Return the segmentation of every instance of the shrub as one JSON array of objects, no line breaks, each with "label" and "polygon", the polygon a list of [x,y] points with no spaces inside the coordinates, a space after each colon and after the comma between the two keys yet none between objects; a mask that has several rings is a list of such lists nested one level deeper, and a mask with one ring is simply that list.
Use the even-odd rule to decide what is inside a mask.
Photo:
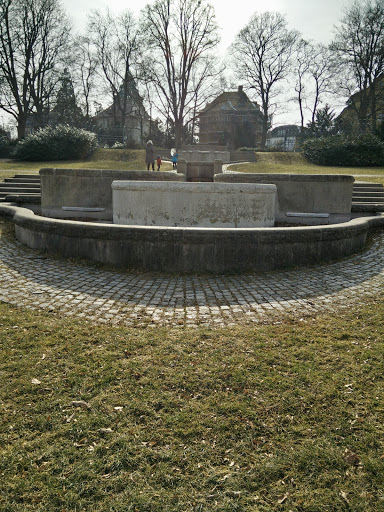
[{"label": "shrub", "polygon": [[96,135],[90,132],[80,129],[64,125],[60,125],[56,127],[46,127],[28,136],[17,144],[15,152],[16,158],[20,160],[33,161],[37,161],[83,159],[91,155],[97,146]]},{"label": "shrub", "polygon": [[112,149],[126,149],[126,148],[125,144],[119,142],[115,142],[112,147]]},{"label": "shrub", "polygon": [[377,136],[369,134],[358,137],[334,136],[309,139],[304,142],[302,146],[303,154],[309,161],[318,165],[359,167],[366,166],[384,166],[384,144]]},{"label": "shrub", "polygon": [[10,142],[8,138],[0,135],[0,158],[6,158],[10,156]]}]

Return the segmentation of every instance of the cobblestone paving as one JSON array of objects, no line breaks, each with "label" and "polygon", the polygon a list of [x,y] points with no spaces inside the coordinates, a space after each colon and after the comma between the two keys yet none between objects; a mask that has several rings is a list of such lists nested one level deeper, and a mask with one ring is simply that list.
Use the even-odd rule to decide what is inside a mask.
[{"label": "cobblestone paving", "polygon": [[92,266],[44,256],[25,247],[7,236],[0,239],[0,301],[26,308],[44,310],[65,315],[73,315],[90,321],[137,326],[199,326],[218,327],[283,321],[290,317],[312,316],[322,312],[335,312],[366,301],[370,297],[381,293],[384,282],[384,234],[379,234],[367,250],[342,261],[315,267],[273,272],[217,276],[192,275],[184,276],[153,274],[141,272],[123,272],[96,268]]}]

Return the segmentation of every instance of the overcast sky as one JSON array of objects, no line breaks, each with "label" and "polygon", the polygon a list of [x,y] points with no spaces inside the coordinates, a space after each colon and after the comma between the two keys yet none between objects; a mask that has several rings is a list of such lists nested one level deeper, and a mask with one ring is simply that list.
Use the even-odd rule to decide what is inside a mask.
[{"label": "overcast sky", "polygon": [[[251,15],[256,12],[271,11],[278,11],[286,15],[290,27],[299,30],[305,39],[311,39],[317,42],[329,43],[332,38],[333,27],[342,16],[344,6],[349,4],[351,0],[270,0],[266,1],[254,0],[211,0],[210,3],[214,6],[218,23],[221,29],[222,43],[221,47],[223,50],[233,41],[234,37],[247,23]],[[86,22],[87,13],[95,9],[104,9],[108,6],[115,13],[128,9],[138,14],[143,7],[149,2],[145,0],[62,0],[63,5],[72,19],[76,27],[83,28]]]}]

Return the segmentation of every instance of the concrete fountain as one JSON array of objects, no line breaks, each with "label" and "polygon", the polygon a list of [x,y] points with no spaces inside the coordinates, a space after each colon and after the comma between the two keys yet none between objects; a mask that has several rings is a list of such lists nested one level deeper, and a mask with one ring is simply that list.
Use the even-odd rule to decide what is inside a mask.
[{"label": "concrete fountain", "polygon": [[[201,168],[195,163],[184,165],[185,172],[117,171],[58,169],[44,169],[40,170],[42,191],[41,216],[28,209],[9,204],[0,207],[0,213],[13,219],[17,239],[31,248],[58,253],[66,257],[78,257],[123,267],[165,272],[233,272],[260,271],[321,263],[348,255],[364,247],[370,228],[384,224],[383,216],[351,218],[353,176],[276,175],[221,172],[221,165],[216,161]],[[200,172],[212,174],[211,182],[204,178],[200,183],[196,177]]]}]

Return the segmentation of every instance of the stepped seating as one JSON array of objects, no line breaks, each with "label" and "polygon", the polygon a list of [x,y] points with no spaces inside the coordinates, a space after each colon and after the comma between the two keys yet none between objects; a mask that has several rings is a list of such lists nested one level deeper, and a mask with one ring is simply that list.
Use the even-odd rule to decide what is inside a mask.
[{"label": "stepped seating", "polygon": [[355,182],[353,187],[352,206],[352,212],[357,213],[369,213],[384,212],[384,187],[382,184],[378,184],[365,182]]},{"label": "stepped seating", "polygon": [[40,175],[24,174],[17,174],[13,177],[9,178],[5,178],[3,182],[0,182],[0,202],[10,202],[36,204],[40,204],[41,200],[41,190]]}]

